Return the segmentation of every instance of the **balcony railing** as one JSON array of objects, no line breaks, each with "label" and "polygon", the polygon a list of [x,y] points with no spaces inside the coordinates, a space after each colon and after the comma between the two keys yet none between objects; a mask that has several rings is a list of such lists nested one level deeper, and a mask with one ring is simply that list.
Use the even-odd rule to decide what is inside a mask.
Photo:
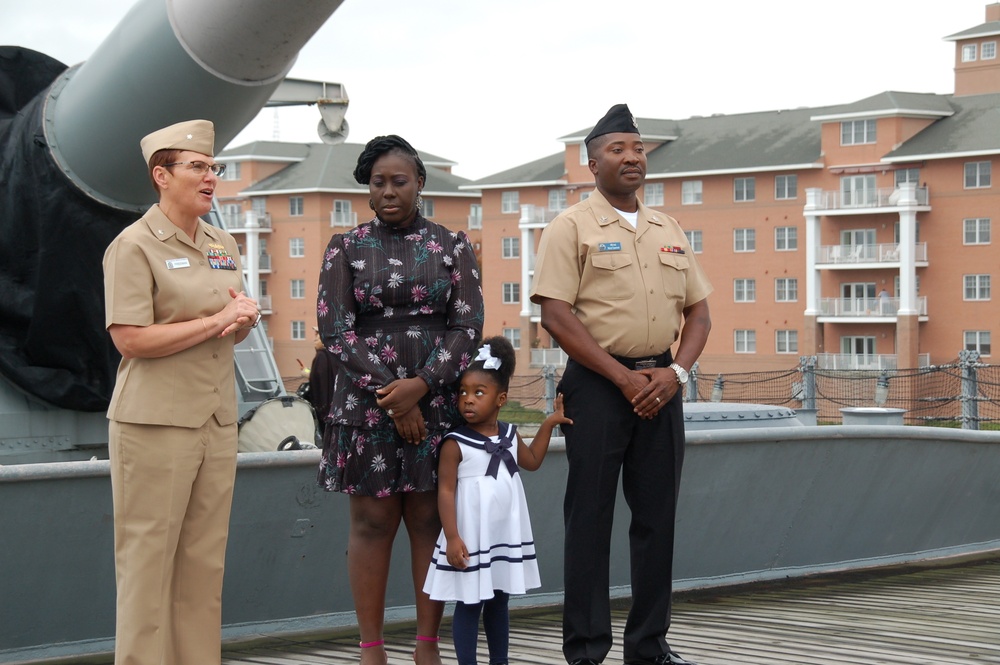
[{"label": "balcony railing", "polygon": [[270,295],[261,295],[256,298],[257,302],[262,314],[272,314],[272,301]]},{"label": "balcony railing", "polygon": [[357,213],[350,211],[331,211],[330,223],[331,227],[353,227],[357,226]]},{"label": "balcony railing", "polygon": [[[895,317],[899,309],[899,298],[887,297],[886,298],[824,298],[820,300],[820,316],[851,317]],[[927,316],[927,300],[925,296],[919,296],[917,300],[918,316]]]},{"label": "balcony railing", "polygon": [[528,204],[521,205],[521,211],[520,224],[546,224],[556,217],[562,211],[555,211],[547,209],[546,207]]},{"label": "balcony railing", "polygon": [[[882,243],[880,244],[850,245],[825,245],[820,247],[817,262],[821,264],[837,264],[835,265],[862,263],[898,263],[900,259],[899,243]],[[915,243],[915,261],[920,262],[927,262],[927,243]]]},{"label": "balcony railing", "polygon": [[531,348],[530,365],[533,367],[540,367],[548,365],[559,367],[565,367],[568,356],[562,349],[554,348]]},{"label": "balcony railing", "polygon": [[[258,270],[263,271],[271,271],[271,256],[268,254],[259,254],[257,259],[258,263]],[[247,255],[241,255],[241,262],[245,271],[247,267]]]},{"label": "balcony railing", "polygon": [[[901,193],[899,188],[875,188],[856,191],[826,191],[818,192],[818,197],[814,204],[817,209],[832,210],[871,208],[890,208],[898,206]],[[929,201],[929,193],[927,187],[916,187],[915,192],[917,205],[926,206]]]},{"label": "balcony railing", "polygon": [[[224,212],[221,216],[226,230],[239,232],[246,227],[246,214],[242,212],[238,213],[228,213]],[[270,213],[255,213],[256,220],[259,228],[266,229],[272,229]]]},{"label": "balcony railing", "polygon": [[[893,354],[817,354],[817,368],[823,370],[893,370],[898,369],[898,357]],[[929,354],[918,354],[917,361],[918,367],[928,367],[930,363]]]}]

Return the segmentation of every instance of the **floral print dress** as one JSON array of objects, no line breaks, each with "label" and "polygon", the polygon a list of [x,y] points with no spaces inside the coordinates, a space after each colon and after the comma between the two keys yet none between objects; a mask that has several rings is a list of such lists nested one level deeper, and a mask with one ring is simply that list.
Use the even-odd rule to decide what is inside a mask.
[{"label": "floral print dress", "polygon": [[[418,215],[410,225],[399,230],[376,219],[330,239],[321,268],[317,311],[320,335],[334,362],[333,392],[329,414],[320,414],[326,421],[318,481],[325,490],[368,496],[386,496],[398,492],[435,490],[438,448],[446,431],[463,423],[457,404],[457,379],[471,361],[482,332],[484,310],[478,263],[465,233],[451,231]],[[375,391],[400,378],[421,377],[431,388],[418,405],[427,424],[427,438],[415,446],[399,438],[394,422],[377,403]]]}]

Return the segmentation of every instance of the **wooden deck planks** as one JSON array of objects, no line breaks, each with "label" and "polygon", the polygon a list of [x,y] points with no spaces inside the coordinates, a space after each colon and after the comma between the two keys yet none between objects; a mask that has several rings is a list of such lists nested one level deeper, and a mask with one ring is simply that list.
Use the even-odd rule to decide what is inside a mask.
[{"label": "wooden deck planks", "polygon": [[[669,635],[672,647],[700,665],[975,665],[1000,662],[1000,560],[946,567],[890,573],[847,574],[785,584],[682,594],[675,597],[673,623]],[[358,662],[357,636],[343,634],[309,641],[281,640],[260,646],[226,648],[223,665],[352,665]],[[559,665],[564,662],[561,650],[561,609],[549,608],[542,610],[517,610],[511,616],[511,665]],[[386,641],[391,665],[412,663],[413,626],[387,626]],[[604,663],[614,665],[622,663],[620,636],[628,611],[619,608],[612,615],[617,642]],[[456,665],[445,622],[442,650],[446,665]],[[482,642],[480,663],[487,663]]]}]

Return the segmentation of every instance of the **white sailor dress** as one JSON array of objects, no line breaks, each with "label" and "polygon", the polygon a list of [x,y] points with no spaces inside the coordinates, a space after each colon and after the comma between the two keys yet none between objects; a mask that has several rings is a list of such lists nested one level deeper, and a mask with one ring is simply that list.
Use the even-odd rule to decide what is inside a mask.
[{"label": "white sailor dress", "polygon": [[456,492],[456,507],[458,531],[469,553],[468,567],[459,571],[447,562],[447,542],[443,530],[439,537],[423,589],[434,600],[474,603],[493,598],[495,588],[511,594],[524,594],[526,590],[541,586],[526,501],[516,462],[517,438],[515,425],[499,422],[500,436],[486,437],[464,425],[447,436],[458,442],[462,455],[459,465]]}]

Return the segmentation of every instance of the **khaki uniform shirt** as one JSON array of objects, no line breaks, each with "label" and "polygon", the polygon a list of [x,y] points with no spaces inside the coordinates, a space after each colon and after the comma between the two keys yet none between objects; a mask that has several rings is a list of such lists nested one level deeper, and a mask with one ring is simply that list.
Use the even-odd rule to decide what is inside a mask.
[{"label": "khaki uniform shirt", "polygon": [[573,306],[576,315],[601,347],[612,355],[641,358],[662,354],[677,340],[681,327],[683,309],[706,298],[713,291],[681,228],[670,216],[649,209],[640,202],[636,229],[620,215],[596,189],[589,198],[565,210],[543,230],[538,252],[530,299],[537,303],[540,297],[562,300]]},{"label": "khaki uniform shirt", "polygon": [[[188,321],[218,313],[231,299],[227,289],[243,290],[242,271],[237,243],[229,233],[203,222],[199,223],[194,242],[154,205],[143,217],[125,229],[109,246],[104,257],[106,326],[117,324],[141,326]],[[189,427],[201,427],[213,414],[221,425],[233,424],[237,418],[234,367],[234,334],[220,339],[214,337],[185,350],[165,357],[122,359],[107,417],[121,422]]]}]

